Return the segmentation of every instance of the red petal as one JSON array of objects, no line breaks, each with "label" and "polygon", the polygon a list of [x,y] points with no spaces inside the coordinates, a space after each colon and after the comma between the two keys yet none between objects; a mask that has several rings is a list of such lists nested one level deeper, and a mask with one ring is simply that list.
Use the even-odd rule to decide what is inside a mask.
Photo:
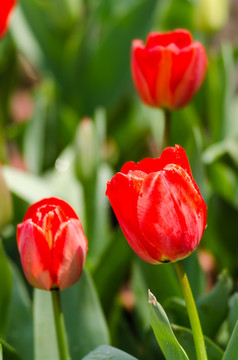
[{"label": "red petal", "polygon": [[136,170],[137,166],[133,161],[129,161],[125,163],[122,167],[120,172],[126,174],[128,174],[129,170],[130,171]]},{"label": "red petal", "polygon": [[[136,253],[143,259],[148,262],[154,262],[143,244],[143,240],[141,236],[141,230],[140,232],[137,216],[137,202],[140,190],[142,183],[140,183],[140,187],[136,186],[136,180],[132,181],[133,171],[130,175],[126,175],[121,173],[117,173],[107,185],[107,190],[106,195],[107,195],[123,232],[129,244]],[[141,178],[138,182],[143,182],[143,176],[141,173]]]},{"label": "red petal", "polygon": [[138,210],[138,220],[141,232],[144,238],[144,246],[150,245],[154,252],[149,254],[157,261],[164,261],[166,260],[175,261],[189,255],[198,245],[206,225],[206,206],[200,194],[194,186],[194,182],[180,166],[168,165],[165,170],[148,175],[144,181],[138,201],[137,212]]},{"label": "red petal", "polygon": [[153,73],[155,69],[151,68],[151,70],[148,65],[149,62],[147,52],[145,51],[143,43],[139,40],[135,40],[132,45],[131,60],[131,68],[133,80],[137,91],[143,102],[149,105],[153,105],[154,103],[151,93],[151,86],[155,87],[154,86]]},{"label": "red petal", "polygon": [[73,209],[68,203],[61,199],[54,197],[50,197],[52,198],[46,198],[31,205],[25,215],[24,220],[24,221],[28,219],[32,219],[33,222],[39,225],[41,225],[44,217],[49,211],[53,210],[58,207],[61,214],[61,217],[65,220],[72,218],[78,219],[77,215]]},{"label": "red petal", "polygon": [[51,253],[47,242],[41,229],[29,220],[18,225],[17,230],[17,239],[18,247],[24,272],[27,279],[31,285],[37,288],[48,290],[52,287],[53,284],[51,274]]},{"label": "red petal", "polygon": [[126,174],[130,171],[140,170],[148,174],[154,172],[162,170],[166,165],[171,164],[176,164],[180,166],[192,177],[192,175],[188,159],[186,153],[184,149],[178,145],[175,145],[175,147],[169,147],[163,150],[161,157],[156,159],[146,158],[136,164],[133,162],[127,162],[122,168],[121,172]]},{"label": "red petal", "polygon": [[10,15],[16,1],[14,0],[2,0],[0,14],[0,37],[2,37],[5,33],[7,29],[9,18]]},{"label": "red petal", "polygon": [[173,43],[174,44],[179,48],[183,48],[191,44],[192,42],[192,37],[190,33],[186,30],[179,29],[172,32],[162,33],[158,33],[154,32],[149,34],[147,39],[146,46],[147,49],[157,46],[161,46],[166,47]]},{"label": "red petal", "polygon": [[200,87],[204,79],[206,71],[207,65],[207,60],[205,51],[202,45],[198,42],[194,42],[193,44],[176,55],[177,54],[173,54],[173,63],[170,87],[171,85],[171,91],[173,94],[172,108],[177,108],[181,107],[185,105],[189,102],[196,92]]},{"label": "red petal", "polygon": [[61,224],[60,228],[55,238],[53,250],[53,265],[54,281],[61,290],[66,288],[72,285],[77,282],[81,274],[83,266],[85,262],[86,255],[87,249],[87,240],[84,234],[83,228],[81,223],[79,219],[70,219],[67,223]]}]

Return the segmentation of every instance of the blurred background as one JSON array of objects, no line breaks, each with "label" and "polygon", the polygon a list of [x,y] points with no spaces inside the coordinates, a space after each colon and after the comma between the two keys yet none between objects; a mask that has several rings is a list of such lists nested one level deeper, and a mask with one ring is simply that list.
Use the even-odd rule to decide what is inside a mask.
[{"label": "blurred background", "polygon": [[[0,205],[0,218],[4,252],[1,248],[2,266],[0,270],[8,295],[0,300],[0,306],[7,308],[1,321],[0,335],[18,350],[25,360],[32,359],[33,350],[32,319],[32,291],[22,276],[20,262],[16,244],[16,224],[21,222],[29,204],[47,196],[58,196],[69,202],[75,209],[82,221],[89,241],[89,249],[86,267],[87,271],[80,286],[90,283],[93,296],[92,307],[101,314],[92,340],[88,340],[72,350],[72,359],[80,359],[101,343],[109,343],[141,359],[163,359],[149,324],[147,304],[147,289],[150,288],[175,323],[188,326],[187,317],[180,314],[184,304],[178,301],[181,296],[172,265],[153,266],[145,263],[136,256],[129,247],[117,223],[105,194],[106,182],[129,160],[138,161],[145,157],[159,157],[163,148],[164,116],[161,110],[147,107],[141,103],[133,87],[130,71],[130,50],[132,39],[139,38],[145,40],[149,31],[166,31],[178,28],[190,29],[194,39],[203,43],[207,51],[209,65],[204,84],[191,103],[186,108],[172,112],[170,145],[179,144],[186,150],[194,176],[208,207],[207,227],[197,252],[184,261],[195,297],[200,305],[200,312],[205,333],[221,347],[225,346],[234,323],[230,316],[233,302],[237,302],[238,258],[238,123],[238,1],[217,0],[20,0],[10,20],[10,29],[0,43],[0,157],[3,165],[1,177],[11,192],[12,206],[3,183],[2,191],[7,198]],[[216,286],[209,301],[214,304],[222,293],[220,306],[224,311],[211,327],[206,328],[206,319],[215,315],[206,313],[202,305],[207,293]],[[91,316],[84,321],[93,323]],[[72,344],[76,344],[75,330],[74,334]],[[216,276],[224,271],[218,281]]]}]

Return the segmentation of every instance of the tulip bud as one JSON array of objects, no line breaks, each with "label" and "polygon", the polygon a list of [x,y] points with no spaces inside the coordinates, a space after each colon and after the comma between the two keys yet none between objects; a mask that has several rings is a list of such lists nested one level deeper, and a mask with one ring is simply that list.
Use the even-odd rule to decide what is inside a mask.
[{"label": "tulip bud", "polygon": [[15,5],[16,1],[17,0],[2,0],[2,2],[0,6],[0,38],[4,35],[7,30],[8,26],[9,19],[12,11]]},{"label": "tulip bud", "polygon": [[229,7],[228,0],[197,0],[194,10],[194,21],[197,28],[203,31],[207,32],[211,32],[219,30],[226,24],[228,17],[228,13]]},{"label": "tulip bud", "polygon": [[180,146],[176,145],[175,148],[170,147],[165,149],[159,159],[151,159],[147,158],[136,164],[133,162],[128,162],[122,167],[121,172],[117,173],[107,185],[107,195],[124,234],[129,244],[136,253],[144,260],[150,263],[174,262],[188,256],[198,245],[203,234],[206,224],[206,205],[193,178],[185,151]]},{"label": "tulip bud", "polygon": [[54,288],[64,289],[72,285],[78,281],[85,261],[87,249],[87,240],[84,234],[81,222],[74,211],[69,204],[62,200],[57,198],[46,198],[30,206],[24,218],[23,223],[19,224],[17,228],[17,242],[23,268],[26,277],[29,283],[34,287],[46,290],[50,290]]},{"label": "tulip bud", "polygon": [[131,63],[132,75],[135,87],[142,101],[149,106],[173,109],[181,108],[190,102],[195,93],[198,91],[204,79],[207,65],[207,60],[205,51],[201,43],[192,40],[191,34],[185,30],[176,30],[169,33],[149,33],[145,46],[141,40],[134,40],[132,44],[131,59]]}]

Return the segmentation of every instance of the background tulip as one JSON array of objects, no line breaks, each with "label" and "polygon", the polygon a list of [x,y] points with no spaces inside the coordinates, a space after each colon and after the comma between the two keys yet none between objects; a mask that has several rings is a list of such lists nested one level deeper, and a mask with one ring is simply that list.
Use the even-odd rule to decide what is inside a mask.
[{"label": "background tulip", "polygon": [[7,30],[9,18],[10,15],[16,2],[16,0],[3,0],[0,6],[0,37],[2,37],[5,33]]},{"label": "background tulip", "polygon": [[192,98],[201,85],[205,75],[207,64],[207,60],[205,51],[202,45],[196,41],[193,42],[191,34],[185,30],[176,30],[169,33],[149,33],[145,46],[141,40],[134,40],[132,44],[131,61],[132,77],[137,91],[143,102],[150,106],[161,107],[172,109],[180,108],[186,105]]},{"label": "background tulip", "polygon": [[158,263],[178,260],[187,256],[197,247],[203,234],[206,224],[206,205],[193,178],[185,151],[180,146],[176,145],[175,148],[170,147],[165,149],[159,159],[145,159],[137,164],[133,162],[128,162],[122,167],[121,172],[117,173],[107,185],[107,195],[121,227],[128,242],[135,252],[144,260],[151,263]]},{"label": "background tulip", "polygon": [[59,288],[61,290],[73,285],[79,279],[85,260],[87,249],[87,240],[84,234],[81,222],[72,208],[63,200],[56,198],[46,198],[30,206],[24,218],[23,223],[19,224],[17,230],[17,239],[18,247],[24,272],[27,279],[32,286],[42,289],[49,290],[53,287]]}]

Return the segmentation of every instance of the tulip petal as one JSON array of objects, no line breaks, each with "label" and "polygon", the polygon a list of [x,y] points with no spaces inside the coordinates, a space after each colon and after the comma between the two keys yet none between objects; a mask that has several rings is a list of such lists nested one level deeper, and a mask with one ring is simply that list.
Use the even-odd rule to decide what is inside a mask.
[{"label": "tulip petal", "polygon": [[156,46],[161,46],[166,47],[173,43],[175,45],[179,48],[183,48],[191,44],[192,42],[192,37],[189,31],[181,29],[176,30],[172,32],[162,33],[153,32],[149,34],[147,39],[146,46],[147,50]]},{"label": "tulip petal", "polygon": [[173,94],[173,99],[171,103],[173,108],[179,108],[183,106],[191,100],[195,93],[200,87],[204,79],[207,65],[207,60],[205,51],[202,45],[195,41],[192,45],[183,50],[177,54],[173,54],[173,65],[172,69],[170,87]]},{"label": "tulip petal", "polygon": [[43,233],[42,229],[40,228],[29,220],[23,223],[18,225],[17,230],[17,241],[22,263],[23,269],[26,277],[30,284],[35,287],[41,289],[50,290],[53,284],[51,276],[51,258],[50,249],[46,240]]},{"label": "tulip petal", "polygon": [[166,165],[171,164],[176,164],[182,167],[188,174],[192,179],[192,175],[188,159],[185,151],[180,145],[175,145],[175,147],[168,147],[165,149],[163,151],[160,158],[152,159],[150,158],[146,158],[136,164],[134,162],[130,161],[124,164],[121,170],[122,173],[127,174],[131,171],[139,170],[144,172],[148,174],[154,172],[162,170]]},{"label": "tulip petal", "polygon": [[31,205],[28,209],[25,215],[24,220],[24,221],[28,219],[32,219],[33,222],[38,224],[40,226],[43,222],[44,217],[48,212],[58,208],[61,213],[61,217],[63,217],[65,221],[66,220],[73,218],[78,219],[77,215],[73,209],[68,203],[63,200],[59,198],[53,197],[49,198],[45,198]]},{"label": "tulip petal", "polygon": [[151,256],[159,261],[164,261],[166,260],[175,261],[189,255],[198,245],[206,225],[206,206],[200,194],[194,186],[194,182],[186,172],[179,165],[168,165],[164,170],[157,173],[148,174],[143,183],[137,207],[138,221],[140,229],[144,238],[144,246],[148,243],[155,249]]},{"label": "tulip petal", "polygon": [[143,178],[146,174],[142,175],[141,173],[140,186],[135,186],[136,180],[132,181],[133,173],[131,171],[130,176],[121,173],[117,173],[107,185],[107,190],[106,194],[108,197],[115,214],[123,232],[129,244],[136,253],[143,259],[148,262],[153,263],[155,262],[148,253],[148,252],[144,245],[139,226],[137,216],[137,203],[139,195],[140,189],[142,185]]},{"label": "tulip petal", "polygon": [[[145,103],[149,105],[153,105],[154,101],[152,100],[150,88],[152,82],[153,88],[154,86],[153,73],[156,71],[153,71],[153,67],[149,68],[147,64],[148,60],[148,56],[146,50],[145,52],[143,43],[139,40],[134,40],[132,44],[131,59],[131,68],[133,80],[138,93],[141,98]],[[148,72],[148,77],[147,75]]]},{"label": "tulip petal", "polygon": [[61,290],[66,288],[72,285],[77,282],[80,276],[85,261],[87,249],[87,240],[84,234],[83,230],[82,225],[79,219],[70,219],[68,222],[61,224],[55,238],[53,250],[52,264],[52,268],[53,272],[54,282]]},{"label": "tulip petal", "polygon": [[7,29],[9,18],[14,5],[16,1],[17,0],[2,0],[1,6],[0,17],[0,37],[2,37],[5,33]]}]

